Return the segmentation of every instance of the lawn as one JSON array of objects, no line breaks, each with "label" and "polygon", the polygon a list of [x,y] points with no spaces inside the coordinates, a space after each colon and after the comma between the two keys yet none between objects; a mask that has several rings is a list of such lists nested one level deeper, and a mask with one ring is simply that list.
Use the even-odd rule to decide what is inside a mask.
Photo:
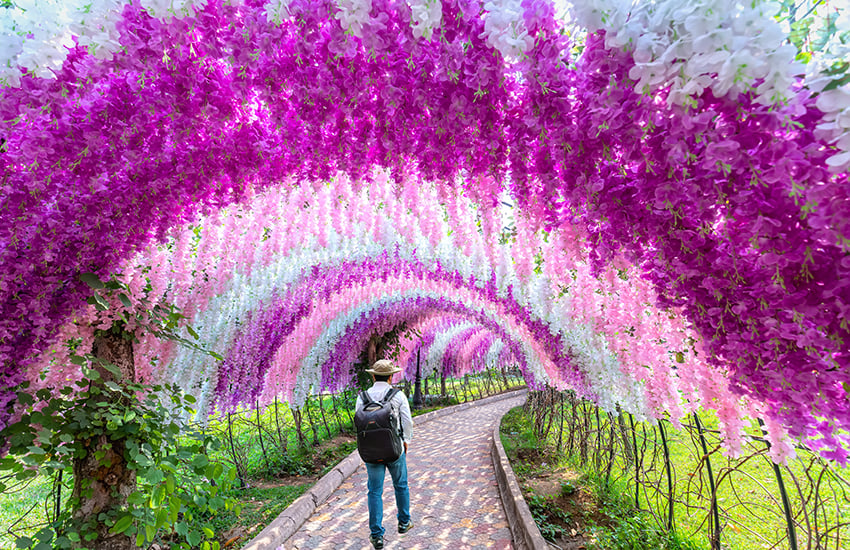
[{"label": "lawn", "polygon": [[[669,516],[668,481],[660,432],[657,426],[636,424],[633,436],[630,425],[582,403],[573,417],[571,407],[565,407],[563,422],[556,406],[551,408],[554,418],[542,417],[549,433],[541,434],[534,425],[541,418],[533,408],[514,410],[502,420],[503,442],[532,503],[539,507],[541,497],[555,502],[560,498],[568,515],[575,516],[574,499],[595,503],[585,513],[603,512],[612,522],[597,521],[581,525],[586,540],[598,540],[602,532],[622,531],[665,531]],[[706,462],[696,424],[687,424],[679,431],[664,423],[671,464],[670,477],[673,487],[673,523],[676,539],[665,544],[688,544],[694,548],[710,549],[711,493],[708,472],[709,461],[717,497],[721,547],[745,550],[758,550],[788,547],[785,515],[776,474],[756,425],[749,432],[754,438],[745,444],[741,457],[726,457],[720,452],[716,418],[706,412],[699,412],[709,458]],[[816,548],[819,539],[825,548],[847,548],[848,528],[840,523],[850,517],[848,471],[827,463],[809,451],[800,448],[797,457],[779,469],[789,496],[799,548]],[[576,485],[575,497],[564,499],[559,489],[561,484]],[[640,491],[636,502],[635,463],[639,466]],[[617,546],[609,539],[606,544]]]}]

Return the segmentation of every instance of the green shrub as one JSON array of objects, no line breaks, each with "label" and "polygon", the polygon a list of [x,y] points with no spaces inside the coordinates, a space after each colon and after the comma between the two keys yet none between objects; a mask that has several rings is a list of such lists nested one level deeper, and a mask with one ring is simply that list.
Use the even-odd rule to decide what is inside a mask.
[{"label": "green shrub", "polygon": [[566,529],[562,526],[551,522],[558,519],[562,522],[567,523],[570,519],[569,515],[558,507],[552,500],[540,495],[534,494],[529,496],[526,500],[532,515],[542,535],[546,540],[553,541],[558,537],[566,535]]}]

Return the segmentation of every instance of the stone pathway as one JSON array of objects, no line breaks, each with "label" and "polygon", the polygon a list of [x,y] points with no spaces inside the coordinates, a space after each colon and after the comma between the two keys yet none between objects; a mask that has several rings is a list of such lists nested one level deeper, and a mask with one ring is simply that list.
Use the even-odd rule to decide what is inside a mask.
[{"label": "stone pathway", "polygon": [[[386,476],[384,491],[385,550],[513,549],[512,539],[498,491],[490,454],[490,440],[495,423],[507,410],[522,403],[524,395],[479,405],[429,421],[414,427],[414,439],[410,446],[408,457],[409,484],[411,493],[411,513],[415,527],[404,536],[397,533],[396,509],[390,475]],[[366,469],[361,465],[315,512],[283,546],[285,550],[345,549],[370,550],[366,493]]]}]

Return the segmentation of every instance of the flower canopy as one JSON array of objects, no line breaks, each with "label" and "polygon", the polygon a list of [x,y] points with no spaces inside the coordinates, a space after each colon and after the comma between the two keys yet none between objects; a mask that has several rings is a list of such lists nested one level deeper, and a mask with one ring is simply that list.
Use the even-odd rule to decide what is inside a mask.
[{"label": "flower canopy", "polygon": [[[0,381],[5,405],[23,380],[48,389],[75,375],[66,341],[81,351],[125,309],[165,302],[179,307],[203,343],[224,359],[142,335],[136,347],[137,377],[169,381],[200,395],[203,413],[284,398],[297,405],[312,391],[350,385],[353,363],[371,337],[405,324],[400,362],[408,377],[415,368],[459,374],[499,365],[518,365],[531,385],[552,385],[645,418],[679,418],[700,406],[717,410],[730,453],[739,448],[745,417],[765,417],[778,459],[791,450],[785,432],[843,462],[850,447],[850,182],[850,85],[823,59],[801,66],[772,5],[724,0],[651,2],[644,5],[595,0],[560,7],[545,0],[452,0],[116,1],[83,4],[14,2],[6,11],[0,113],[3,215],[0,219]],[[122,279],[133,292],[104,314],[85,303],[91,292],[80,274]],[[847,53],[843,39],[822,48],[839,56]],[[15,411],[3,406],[0,426]]]}]

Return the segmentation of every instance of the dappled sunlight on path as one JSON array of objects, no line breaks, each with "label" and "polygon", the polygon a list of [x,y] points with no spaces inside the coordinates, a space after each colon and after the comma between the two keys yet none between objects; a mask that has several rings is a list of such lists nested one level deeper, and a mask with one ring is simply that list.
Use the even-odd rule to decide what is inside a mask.
[{"label": "dappled sunlight on path", "polygon": [[[524,396],[491,402],[432,420],[416,427],[408,458],[411,510],[415,528],[405,535],[397,534],[396,510],[390,477],[386,477],[384,492],[384,507],[385,549],[438,550],[447,548],[480,549],[512,549],[511,535],[499,495],[490,454],[489,444],[494,424],[507,410],[523,402]],[[330,549],[370,549],[366,497],[366,471],[362,464],[328,499],[284,545],[285,550]]]}]

